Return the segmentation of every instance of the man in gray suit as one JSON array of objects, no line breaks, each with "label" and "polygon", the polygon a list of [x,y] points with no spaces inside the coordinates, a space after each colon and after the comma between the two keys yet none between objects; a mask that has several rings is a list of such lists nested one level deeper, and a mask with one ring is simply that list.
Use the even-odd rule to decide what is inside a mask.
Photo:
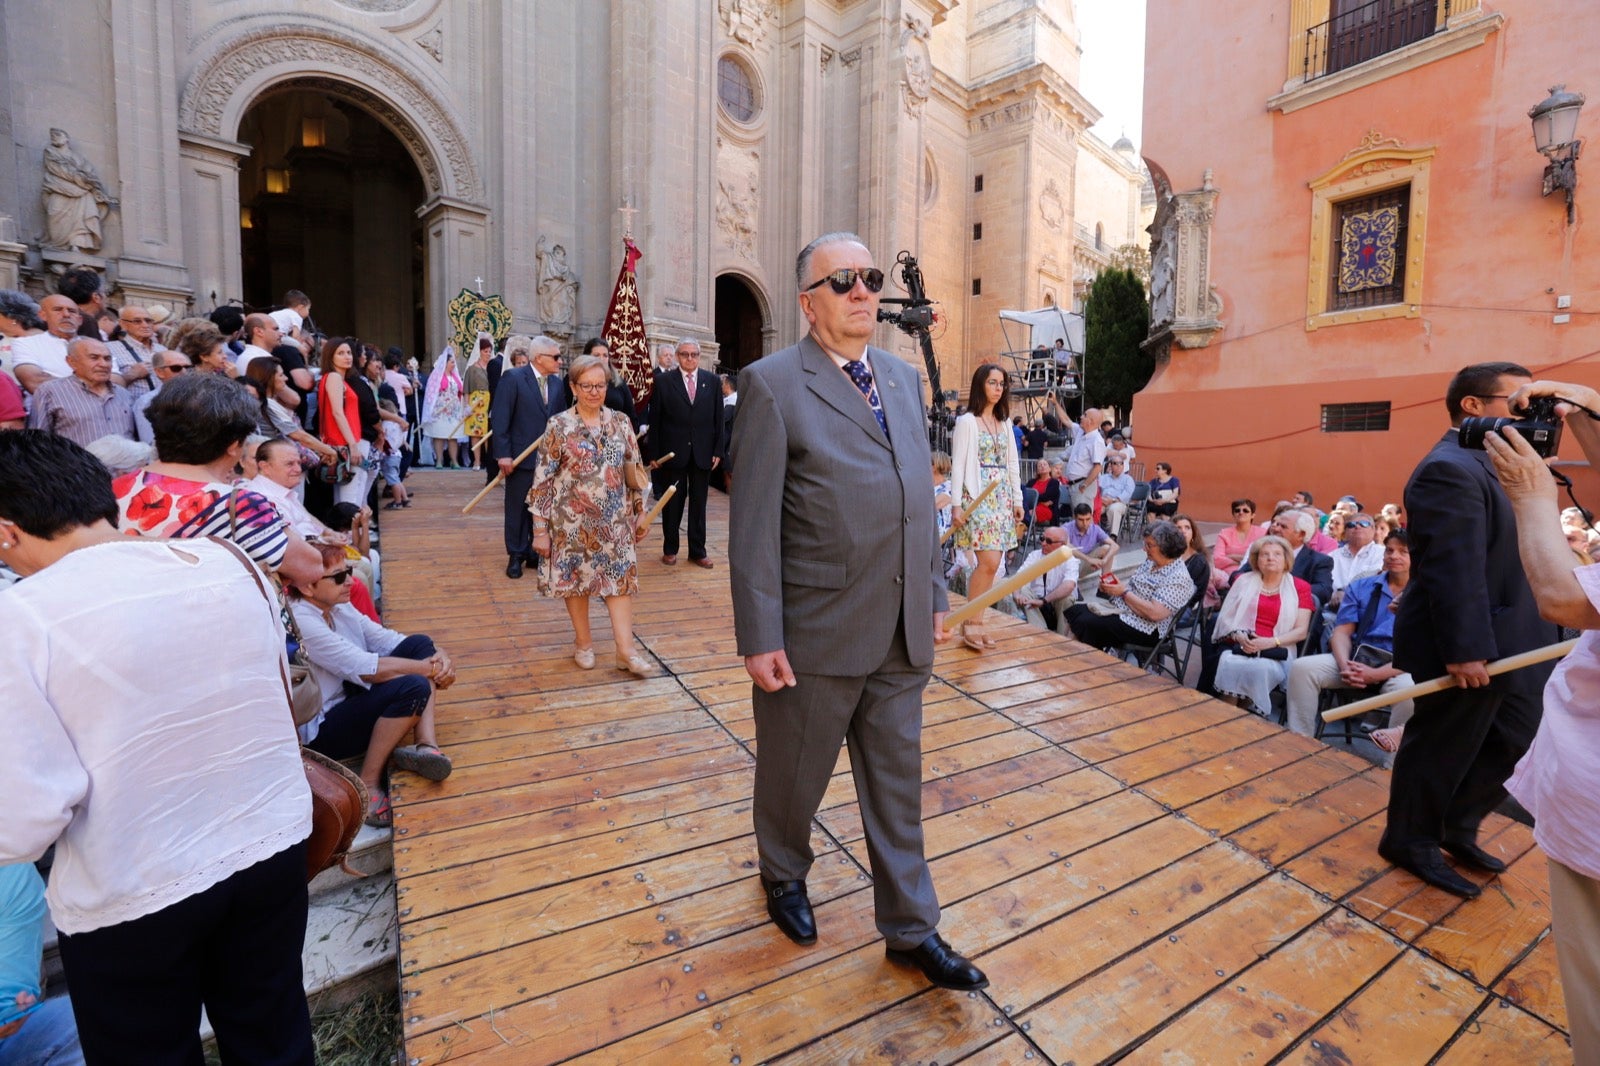
[{"label": "man in gray suit", "polygon": [[777,926],[799,944],[815,943],[816,929],[804,882],[814,859],[809,830],[844,741],[849,749],[873,875],[877,924],[892,962],[918,967],[937,986],[966,990],[986,987],[987,977],[936,934],[939,908],[924,853],[920,803],[922,698],[947,609],[928,470],[930,459],[919,378],[914,369],[887,351],[870,347],[883,278],[858,236],[832,232],[808,244],[796,261],[800,308],[811,326],[807,339],[748,366],[739,377],[740,415],[734,424],[732,465],[739,489],[731,495],[730,564],[738,649],[752,678],[758,755],[753,810],[766,907]]}]

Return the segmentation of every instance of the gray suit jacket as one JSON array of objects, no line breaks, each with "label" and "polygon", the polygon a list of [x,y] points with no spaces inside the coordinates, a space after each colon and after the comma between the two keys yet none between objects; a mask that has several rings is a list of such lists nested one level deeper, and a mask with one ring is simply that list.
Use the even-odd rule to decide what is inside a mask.
[{"label": "gray suit jacket", "polygon": [[834,676],[867,676],[884,663],[902,613],[910,662],[930,666],[934,653],[932,615],[948,608],[935,523],[929,450],[919,376],[913,368],[884,349],[866,350],[891,434],[887,440],[859,390],[810,337],[744,368],[739,381],[739,417],[734,423],[729,557],[738,652],[748,656],[783,649],[796,672]]}]

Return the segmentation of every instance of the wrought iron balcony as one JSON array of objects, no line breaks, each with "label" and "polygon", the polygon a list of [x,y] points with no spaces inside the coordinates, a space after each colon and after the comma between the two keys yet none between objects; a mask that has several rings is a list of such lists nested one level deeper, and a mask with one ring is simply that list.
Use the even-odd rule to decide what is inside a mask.
[{"label": "wrought iron balcony", "polygon": [[[1445,27],[1450,13],[1451,0],[1372,0],[1368,3],[1340,11],[1328,20],[1307,30],[1303,77],[1308,81],[1349,68],[1423,39]],[[1335,0],[1335,10],[1342,6]]]}]

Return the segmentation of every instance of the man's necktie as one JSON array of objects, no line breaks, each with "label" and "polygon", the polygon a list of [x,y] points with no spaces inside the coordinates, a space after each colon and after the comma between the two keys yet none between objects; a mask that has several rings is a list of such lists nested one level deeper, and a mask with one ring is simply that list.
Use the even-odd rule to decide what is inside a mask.
[{"label": "man's necktie", "polygon": [[685,385],[689,401],[693,403],[696,393],[696,381],[694,376],[685,376]]},{"label": "man's necktie", "polygon": [[885,414],[883,410],[878,392],[866,363],[861,360],[851,360],[844,363],[844,368],[854,384],[866,399],[886,437],[889,435]]}]

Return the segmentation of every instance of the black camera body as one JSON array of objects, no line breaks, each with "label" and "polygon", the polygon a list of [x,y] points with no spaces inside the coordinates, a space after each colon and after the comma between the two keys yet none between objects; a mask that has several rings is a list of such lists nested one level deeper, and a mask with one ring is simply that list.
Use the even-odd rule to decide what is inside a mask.
[{"label": "black camera body", "polygon": [[1562,434],[1563,421],[1556,413],[1557,400],[1550,397],[1535,397],[1528,401],[1525,415],[1521,417],[1490,417],[1484,416],[1464,418],[1459,429],[1459,443],[1464,448],[1484,451],[1484,440],[1487,433],[1513,431],[1523,437],[1540,457],[1548,459],[1557,452]]}]

